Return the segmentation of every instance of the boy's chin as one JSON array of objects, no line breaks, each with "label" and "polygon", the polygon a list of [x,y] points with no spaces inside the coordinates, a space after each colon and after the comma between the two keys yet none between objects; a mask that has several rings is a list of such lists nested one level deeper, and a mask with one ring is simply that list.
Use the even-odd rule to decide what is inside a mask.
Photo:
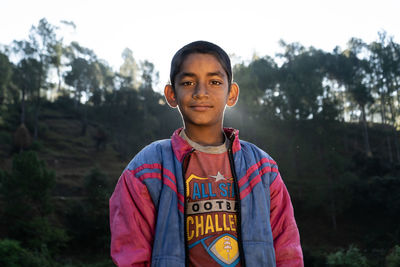
[{"label": "boy's chin", "polygon": [[221,127],[219,126],[223,124],[213,122],[205,121],[199,121],[195,122],[191,121],[193,122],[184,122],[185,128],[197,128],[202,129],[209,128],[211,129],[217,127]]},{"label": "boy's chin", "polygon": [[183,121],[185,128],[191,127],[194,128],[198,127],[199,128],[205,128],[209,127],[210,129],[216,127],[221,127],[223,122],[223,119],[221,118],[218,119],[214,117],[214,118],[209,117],[211,116],[198,116],[193,118],[188,116],[189,117],[186,117],[182,116]]}]

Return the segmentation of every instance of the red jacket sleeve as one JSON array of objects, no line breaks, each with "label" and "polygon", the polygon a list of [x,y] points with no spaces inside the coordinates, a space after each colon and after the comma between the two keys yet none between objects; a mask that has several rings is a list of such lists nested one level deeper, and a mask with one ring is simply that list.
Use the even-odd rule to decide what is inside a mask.
[{"label": "red jacket sleeve", "polygon": [[116,186],[115,190],[110,199],[110,217],[111,239],[111,256],[115,264],[120,267],[131,266],[150,266],[151,260],[152,246],[154,237],[155,221],[155,208],[146,186],[128,170],[125,170],[121,176]]},{"label": "red jacket sleeve", "polygon": [[275,253],[276,257],[276,267],[295,267],[304,266],[301,246],[300,241],[299,232],[295,221],[293,209],[289,194],[279,173],[270,186],[271,198],[271,209],[270,213],[271,219],[271,225],[274,242]]}]

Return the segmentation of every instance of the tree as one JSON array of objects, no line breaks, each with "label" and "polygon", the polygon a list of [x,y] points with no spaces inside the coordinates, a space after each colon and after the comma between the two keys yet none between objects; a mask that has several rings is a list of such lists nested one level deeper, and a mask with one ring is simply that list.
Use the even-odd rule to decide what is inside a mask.
[{"label": "tree", "polygon": [[328,68],[329,75],[337,81],[339,85],[344,87],[348,96],[360,108],[361,114],[359,120],[362,126],[363,131],[365,152],[368,157],[372,157],[372,152],[370,146],[366,115],[366,109],[367,105],[372,104],[374,100],[371,93],[371,88],[367,82],[368,80],[368,72],[369,70],[367,61],[363,59],[359,59],[358,55],[362,52],[366,45],[360,40],[354,38],[349,41],[347,49],[341,53],[337,53],[338,51],[332,55],[329,55],[329,59],[336,62],[329,65]]},{"label": "tree", "polygon": [[129,85],[133,88],[137,89],[139,88],[138,75],[139,69],[137,64],[133,56],[133,51],[126,47],[122,53],[123,62],[124,61],[119,70],[119,75],[127,79],[129,79]]},{"label": "tree", "polygon": [[12,65],[8,58],[8,56],[0,52],[0,107],[3,103],[5,99],[7,87],[11,80],[12,74]]},{"label": "tree", "polygon": [[325,263],[329,266],[335,266],[356,267],[367,267],[368,265],[367,258],[362,254],[358,248],[351,245],[346,251],[342,250],[337,251],[339,252],[329,254],[327,257],[327,262]]},{"label": "tree", "polygon": [[256,118],[261,112],[261,108],[268,107],[273,110],[275,107],[271,93],[273,94],[277,88],[277,65],[272,58],[266,56],[262,58],[256,58],[247,66],[243,64],[239,64],[234,67],[234,77],[240,86],[240,99],[236,108],[239,109],[242,114],[239,116],[244,116],[249,119]]},{"label": "tree", "polygon": [[[59,93],[61,90],[62,79],[63,79],[61,71],[64,64],[63,61],[63,57],[65,57],[67,53],[67,49],[63,44],[63,38],[55,38],[54,42],[50,45],[49,49],[50,55],[50,62],[56,69],[57,74],[58,78],[58,84],[57,89]],[[72,22],[68,21],[61,21],[61,24],[76,29],[76,25]],[[60,28],[55,28],[58,29]]]},{"label": "tree", "polygon": [[56,43],[51,46],[52,53],[51,58],[51,63],[56,69],[57,74],[58,78],[58,85],[57,89],[59,93],[61,90],[62,77],[61,72],[62,62],[63,48],[64,50],[62,42],[58,40]]},{"label": "tree", "polygon": [[[392,37],[388,38],[385,32],[379,32],[379,41],[371,43],[368,47],[371,54],[369,62],[371,71],[371,83],[375,93],[379,96],[380,100],[381,120],[384,125],[388,124],[392,130],[393,137],[395,144],[395,149],[397,158],[397,162],[400,162],[400,147],[397,133],[395,129],[397,125],[397,119],[399,106],[398,102],[400,99],[399,93],[400,85],[400,78],[399,74],[400,66],[400,46],[394,42]],[[389,136],[387,136],[387,144],[390,161],[393,161],[392,152]],[[397,101],[397,108],[394,106]],[[397,95],[397,99],[395,99],[394,95]]]},{"label": "tree", "polygon": [[368,157],[372,157],[372,152],[370,146],[368,130],[366,116],[366,105],[373,103],[373,98],[371,94],[371,87],[367,85],[365,82],[368,70],[368,63],[366,60],[362,60],[358,59],[357,54],[361,53],[365,45],[361,40],[352,38],[349,42],[349,49],[345,51],[345,55],[348,60],[352,66],[352,71],[346,75],[345,82],[348,87],[348,91],[353,99],[359,106],[361,110],[361,121],[363,128],[364,141],[366,154]]},{"label": "tree", "polygon": [[142,82],[140,88],[140,89],[145,90],[153,90],[154,86],[158,84],[159,74],[155,69],[154,64],[146,60],[142,62],[141,63],[141,76]]},{"label": "tree", "polygon": [[32,26],[29,35],[29,41],[14,41],[14,51],[20,54],[25,58],[30,58],[36,60],[40,64],[37,66],[39,75],[38,76],[39,83],[34,94],[35,94],[34,101],[34,139],[36,140],[38,136],[38,128],[39,116],[41,104],[41,90],[46,88],[47,84],[46,83],[47,74],[51,61],[51,52],[52,48],[57,41],[55,31],[55,27],[49,23],[44,17],[39,22],[37,26]]},{"label": "tree", "polygon": [[28,151],[16,155],[13,160],[12,173],[6,172],[0,174],[0,192],[3,197],[4,202],[4,214],[2,221],[8,229],[7,233],[8,237],[21,241],[25,245],[31,248],[38,248],[45,246],[50,250],[55,252],[64,245],[67,238],[63,230],[51,225],[49,221],[49,217],[52,211],[51,191],[55,183],[55,174],[47,169],[44,162],[38,159],[37,155],[33,151]]},{"label": "tree", "polygon": [[81,103],[83,94],[88,95],[92,87],[98,85],[98,81],[94,78],[94,74],[95,70],[90,62],[83,58],[76,58],[71,62],[70,67],[71,65],[71,70],[66,74],[65,79],[66,84],[72,86],[75,90],[74,95],[75,93],[75,105],[76,107]]},{"label": "tree", "polygon": [[302,120],[312,118],[318,114],[319,105],[318,99],[324,91],[322,83],[324,76],[321,63],[324,53],[311,47],[307,50],[302,46],[298,44],[287,44],[282,41],[281,44],[284,48],[285,52],[279,56],[285,61],[279,70],[279,93],[280,105],[279,109],[283,117],[287,119],[298,119]]},{"label": "tree", "polygon": [[107,176],[97,168],[93,168],[86,176],[84,185],[85,195],[84,199],[74,204],[67,216],[68,223],[70,227],[73,238],[72,241],[78,244],[85,244],[87,248],[96,249],[100,249],[105,253],[109,250],[110,236],[108,218],[108,202],[110,194],[110,185]]},{"label": "tree", "polygon": [[21,115],[20,120],[21,124],[25,124],[26,114],[26,108],[25,103],[27,98],[31,99],[34,98],[34,94],[40,89],[40,79],[41,74],[40,67],[41,66],[40,62],[35,59],[31,58],[27,58],[21,60],[18,64],[15,72],[13,78],[14,82],[22,92],[21,101]]},{"label": "tree", "polygon": [[96,64],[87,60],[83,58],[79,57],[74,59],[71,63],[71,70],[66,74],[65,79],[66,84],[72,86],[75,90],[75,106],[76,108],[80,107],[82,111],[81,114],[81,120],[82,124],[81,135],[85,135],[87,127],[87,110],[86,105],[81,106],[82,96],[86,97],[84,102],[85,104],[95,90],[99,87],[100,81],[99,77],[101,74]]},{"label": "tree", "polygon": [[102,104],[103,103],[105,99],[105,95],[107,92],[111,92],[114,90],[115,84],[115,74],[110,66],[108,66],[107,62],[103,61],[95,61],[93,63],[96,70],[95,72],[96,78],[98,81],[98,85],[97,87],[93,87],[93,89],[91,93],[91,97],[89,99],[92,103],[94,106],[98,106]]},{"label": "tree", "polygon": [[54,263],[48,261],[45,257],[36,255],[30,251],[22,247],[21,246],[18,241],[10,239],[0,239],[0,265],[4,267],[15,267],[19,266],[40,267],[49,267],[54,266]]}]

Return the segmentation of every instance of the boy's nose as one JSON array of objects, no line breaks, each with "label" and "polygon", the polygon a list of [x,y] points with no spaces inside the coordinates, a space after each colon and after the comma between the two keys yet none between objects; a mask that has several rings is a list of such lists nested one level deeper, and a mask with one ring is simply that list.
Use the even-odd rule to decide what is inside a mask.
[{"label": "boy's nose", "polygon": [[205,83],[199,82],[196,87],[193,95],[194,98],[204,97],[204,96],[208,97],[208,92],[207,85]]}]

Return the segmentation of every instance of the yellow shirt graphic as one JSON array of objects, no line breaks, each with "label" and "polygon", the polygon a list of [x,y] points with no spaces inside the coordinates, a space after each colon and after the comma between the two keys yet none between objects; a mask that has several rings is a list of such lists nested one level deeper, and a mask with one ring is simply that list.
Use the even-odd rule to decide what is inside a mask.
[{"label": "yellow shirt graphic", "polygon": [[230,169],[229,160],[227,152],[218,154],[212,154],[196,151],[191,154],[189,164],[185,174],[186,184],[186,220],[187,238],[189,249],[189,258],[190,266],[239,266],[239,253],[237,239],[237,204],[235,196],[234,183]]}]

